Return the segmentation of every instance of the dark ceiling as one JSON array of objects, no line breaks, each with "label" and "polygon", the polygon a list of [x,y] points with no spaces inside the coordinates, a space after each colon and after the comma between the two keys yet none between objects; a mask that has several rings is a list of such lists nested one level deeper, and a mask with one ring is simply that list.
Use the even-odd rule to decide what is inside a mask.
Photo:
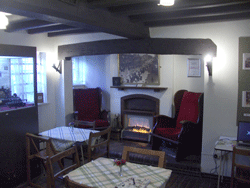
[{"label": "dark ceiling", "polygon": [[1,0],[0,5],[0,11],[8,12],[14,14],[9,17],[10,24],[5,31],[9,33],[24,30],[29,34],[47,33],[48,37],[61,36],[61,35],[78,34],[102,32],[116,35],[128,38],[145,38],[149,37],[149,27],[155,27],[181,25],[225,21],[244,19],[250,19],[250,1],[232,0],[176,0],[174,6],[168,7],[158,6],[159,0],[49,0],[36,0],[35,3],[30,0],[21,2],[16,0]]}]

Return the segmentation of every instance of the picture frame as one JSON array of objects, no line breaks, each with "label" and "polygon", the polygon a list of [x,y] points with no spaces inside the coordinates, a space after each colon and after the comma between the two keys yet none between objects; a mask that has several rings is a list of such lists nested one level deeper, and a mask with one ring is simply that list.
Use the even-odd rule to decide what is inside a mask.
[{"label": "picture frame", "polygon": [[250,53],[243,53],[243,67],[242,65],[243,70],[250,70]]},{"label": "picture frame", "polygon": [[190,77],[201,77],[201,63],[200,59],[196,58],[188,58],[187,63],[187,76]]},{"label": "picture frame", "polygon": [[250,91],[242,91],[242,107],[250,107]]},{"label": "picture frame", "polygon": [[119,77],[121,77],[121,83],[124,85],[139,85],[143,86],[148,85],[158,85],[160,84],[159,75],[159,59],[158,55],[154,54],[119,54],[118,57],[118,65]]}]

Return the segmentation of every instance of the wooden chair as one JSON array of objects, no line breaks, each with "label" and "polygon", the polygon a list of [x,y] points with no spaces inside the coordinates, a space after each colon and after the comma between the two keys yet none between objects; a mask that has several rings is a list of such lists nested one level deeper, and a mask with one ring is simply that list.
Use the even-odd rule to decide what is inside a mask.
[{"label": "wooden chair", "polygon": [[250,149],[240,148],[236,146],[234,146],[233,150],[232,159],[232,163],[231,180],[231,186],[229,187],[233,188],[234,186],[234,181],[237,180],[237,181],[250,184],[250,164],[248,165],[249,166],[238,163],[236,159],[236,154],[238,158],[239,157],[242,156],[246,156],[250,157]]},{"label": "wooden chair", "polygon": [[[77,168],[80,166],[80,162],[78,154],[77,147],[75,146],[68,149],[50,157],[48,155],[47,159],[47,163],[46,163],[49,175],[49,180],[50,182],[48,186],[49,188],[53,187],[54,188],[55,186],[55,182],[56,178],[60,177],[61,176],[66,174],[66,172],[68,172]],[[65,158],[72,155],[76,158],[73,159],[75,159],[71,165],[66,166],[59,171],[57,172],[55,172],[53,164],[57,162],[58,163],[62,161]]]},{"label": "wooden chair", "polygon": [[67,175],[64,179],[66,187],[69,188],[93,188],[88,186],[81,184],[80,184],[71,180],[70,180],[68,176]]},{"label": "wooden chair", "polygon": [[127,160],[125,161],[129,161],[129,154],[130,152],[135,153],[147,155],[159,156],[158,167],[165,168],[166,160],[166,156],[164,151],[160,151],[145,149],[138,148],[126,146],[124,146],[122,157],[122,159]]},{"label": "wooden chair", "polygon": [[[38,187],[40,188],[41,186],[36,184],[31,181],[31,160],[35,158],[38,158],[42,163],[45,169],[47,176],[47,186],[50,182],[48,176],[48,170],[46,166],[47,159],[48,155],[50,157],[56,154],[57,152],[53,146],[53,145],[50,138],[35,135],[30,133],[26,133],[26,150],[27,170],[27,184],[32,186],[34,187]],[[63,168],[63,166],[61,162],[59,160],[59,164],[60,168]],[[43,143],[44,149],[40,149],[40,147]]]},{"label": "wooden chair", "polygon": [[109,148],[110,144],[111,126],[108,127],[108,128],[102,131],[96,133],[92,133],[91,131],[89,138],[88,147],[87,151],[88,161],[89,162],[94,159],[98,158],[105,155],[109,158]]}]

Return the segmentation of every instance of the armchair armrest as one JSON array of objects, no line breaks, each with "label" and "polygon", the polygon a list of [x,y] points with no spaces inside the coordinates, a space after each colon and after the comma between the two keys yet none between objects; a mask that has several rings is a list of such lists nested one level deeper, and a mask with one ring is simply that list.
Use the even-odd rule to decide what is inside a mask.
[{"label": "armchair armrest", "polygon": [[187,140],[194,139],[198,139],[196,138],[201,135],[196,135],[198,134],[196,133],[201,131],[199,131],[200,127],[199,124],[184,120],[184,121],[179,122],[182,124],[182,129],[179,135],[179,142],[185,142]]},{"label": "armchair armrest", "polygon": [[174,118],[169,117],[165,115],[156,115],[155,117],[154,115],[154,120],[155,124],[153,128],[153,133],[155,129],[155,128],[159,127],[170,128],[174,128],[176,126],[176,122]]},{"label": "armchair armrest", "polygon": [[73,113],[74,117],[74,120],[78,120],[78,111],[74,111]]},{"label": "armchair armrest", "polygon": [[100,119],[108,121],[110,120],[109,116],[110,118],[110,111],[108,110],[102,110],[99,116]]}]

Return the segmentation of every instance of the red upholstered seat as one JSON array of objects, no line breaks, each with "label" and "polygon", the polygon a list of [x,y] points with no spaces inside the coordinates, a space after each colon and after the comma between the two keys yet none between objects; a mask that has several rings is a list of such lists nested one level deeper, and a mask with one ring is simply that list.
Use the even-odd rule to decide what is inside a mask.
[{"label": "red upholstered seat", "polygon": [[[182,158],[189,153],[199,153],[201,150],[202,130],[203,108],[203,93],[199,93],[189,92],[185,90],[181,90],[176,93],[174,97],[175,109],[175,117],[173,118],[163,115],[158,115],[154,117],[155,124],[152,135],[152,149],[157,150],[160,148],[162,140],[169,142],[177,146],[177,154],[176,159],[180,160]],[[189,147],[192,146],[192,148]]]},{"label": "red upholstered seat", "polygon": [[163,127],[166,126],[166,122],[162,122],[158,124],[162,127],[157,127],[155,130],[155,134],[168,138],[172,140],[177,141],[182,128],[182,124],[179,122],[184,121],[191,121],[189,122],[197,123],[197,122],[199,115],[198,103],[201,93],[197,93],[189,92],[185,91],[182,99],[180,109],[177,120],[176,121],[176,125],[174,128],[168,127]]},{"label": "red upholstered seat", "polygon": [[[78,112],[77,115],[77,120],[80,121],[95,122],[95,126],[96,128],[101,127],[108,127],[109,125],[108,118],[106,112],[106,116],[101,114],[105,114],[101,111],[101,103],[102,97],[100,88],[90,88],[86,89],[74,89],[74,110]],[[89,128],[89,126],[87,125],[79,125],[80,128]]]}]

